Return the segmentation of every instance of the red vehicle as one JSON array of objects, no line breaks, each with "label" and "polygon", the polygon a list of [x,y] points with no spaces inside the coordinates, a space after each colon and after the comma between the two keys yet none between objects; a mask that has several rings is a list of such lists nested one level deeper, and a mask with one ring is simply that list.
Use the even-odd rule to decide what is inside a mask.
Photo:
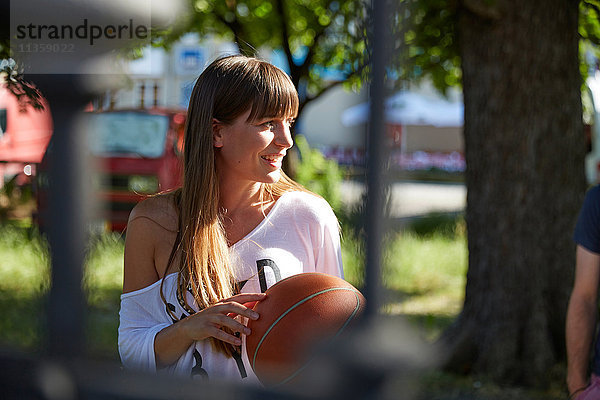
[{"label": "red vehicle", "polygon": [[174,189],[182,184],[183,139],[186,114],[184,110],[160,108],[146,109],[115,110],[88,113],[88,141],[91,153],[99,170],[95,184],[95,190],[99,193],[103,212],[98,216],[105,229],[123,232],[126,226],[130,211],[141,200],[149,195]]},{"label": "red vehicle", "polygon": [[[83,123],[94,168],[92,177],[94,194],[99,202],[98,211],[93,214],[92,229],[124,232],[130,212],[139,201],[151,195],[179,187],[182,182],[183,139],[186,116],[185,110],[161,108],[129,109],[86,112]],[[44,160],[38,174],[38,210],[44,209],[47,183]],[[39,218],[38,223],[43,231],[44,221]],[[52,143],[48,150],[52,151]]]}]

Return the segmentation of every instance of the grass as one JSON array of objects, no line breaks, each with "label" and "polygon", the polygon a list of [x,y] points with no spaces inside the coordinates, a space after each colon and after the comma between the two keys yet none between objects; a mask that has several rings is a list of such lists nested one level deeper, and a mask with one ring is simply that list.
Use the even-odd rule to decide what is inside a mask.
[{"label": "grass", "polygon": [[120,235],[112,233],[98,236],[92,238],[88,254],[84,278],[84,286],[87,297],[89,311],[87,323],[87,345],[90,355],[97,357],[118,360],[118,354],[116,342],[116,334],[118,327],[118,313],[123,280],[123,259],[124,241]]},{"label": "grass", "polygon": [[385,260],[383,284],[388,290],[388,301],[384,308],[387,313],[395,315],[404,315],[419,326],[427,339],[434,340],[453,320],[462,308],[467,264],[467,249],[465,236],[452,237],[437,234],[424,238],[418,236],[411,232],[396,235],[387,249]]},{"label": "grass", "polygon": [[[464,223],[461,217],[432,215],[413,222],[402,229],[387,235],[384,246],[382,285],[385,292],[382,312],[392,315],[403,315],[417,326],[427,340],[435,340],[442,330],[450,324],[459,312],[463,302],[467,263],[467,247]],[[364,251],[355,234],[349,230],[344,231],[342,243],[342,255],[344,262],[345,278],[359,288],[363,286],[364,274]]]},{"label": "grass", "polygon": [[[4,310],[0,317],[0,345],[25,351],[36,352],[41,351],[43,343],[46,300],[50,286],[50,270],[48,249],[44,240],[35,229],[17,224],[2,224],[0,229],[0,306]],[[117,360],[116,335],[118,320],[119,298],[122,286],[122,272],[123,242],[119,236],[110,234],[92,238],[89,246],[83,285],[87,300],[87,323],[86,330],[88,351],[90,355],[99,358]]]},{"label": "grass", "polygon": [[49,287],[49,267],[46,247],[36,234],[30,230],[13,225],[6,225],[1,228],[0,239],[0,306],[3,311],[0,318],[0,341],[20,349],[38,349],[40,345],[40,332],[43,326],[45,296]]}]

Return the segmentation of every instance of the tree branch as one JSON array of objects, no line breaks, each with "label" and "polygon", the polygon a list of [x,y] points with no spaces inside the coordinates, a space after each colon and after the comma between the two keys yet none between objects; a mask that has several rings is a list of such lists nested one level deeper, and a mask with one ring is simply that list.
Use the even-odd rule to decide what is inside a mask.
[{"label": "tree branch", "polygon": [[314,58],[315,54],[315,48],[317,44],[320,39],[325,33],[327,29],[331,24],[331,23],[339,13],[339,9],[330,17],[330,23],[324,26],[321,26],[321,28],[315,35],[313,39],[313,46],[309,48],[309,50],[305,59],[301,66],[301,68],[307,72]]},{"label": "tree branch", "polygon": [[349,80],[351,78],[360,75],[365,68],[369,64],[367,63],[363,64],[358,68],[347,76],[346,79],[332,82],[328,85],[322,88],[315,95],[311,96],[307,96],[300,104],[298,114],[300,114],[305,105],[314,100],[325,94],[325,93]]},{"label": "tree branch", "polygon": [[600,46],[600,38],[599,38],[592,36],[586,36],[579,34],[579,38],[581,39],[588,40],[593,44],[597,46]]},{"label": "tree branch", "polygon": [[316,53],[315,50],[314,50],[319,40],[325,33],[330,24],[326,25],[328,26],[323,26],[321,30],[318,31],[313,39],[313,46],[309,48],[309,50],[305,59],[302,65],[302,68],[308,69],[312,63],[313,60]]},{"label": "tree branch", "polygon": [[277,11],[280,16],[282,36],[282,46],[287,59],[290,70],[293,83],[297,88],[300,79],[300,75],[297,67],[294,62],[293,57],[291,50],[289,41],[288,18],[287,13],[285,12],[283,0],[276,0],[275,3],[276,3]]},{"label": "tree branch", "polygon": [[485,4],[480,0],[462,0],[462,4],[464,8],[476,15],[484,19],[491,20],[501,20],[502,15],[498,8],[490,5]]},{"label": "tree branch", "polygon": [[240,53],[247,55],[255,53],[256,49],[249,42],[244,39],[243,27],[237,20],[237,18],[232,22],[227,21],[222,15],[216,14],[216,18],[222,23],[233,33],[235,40],[237,46]]},{"label": "tree branch", "polygon": [[316,94],[312,96],[308,96],[305,100],[306,104],[307,103],[316,99],[332,89],[346,82],[346,80],[337,80],[339,81],[334,81],[332,82],[328,85],[322,88]]}]

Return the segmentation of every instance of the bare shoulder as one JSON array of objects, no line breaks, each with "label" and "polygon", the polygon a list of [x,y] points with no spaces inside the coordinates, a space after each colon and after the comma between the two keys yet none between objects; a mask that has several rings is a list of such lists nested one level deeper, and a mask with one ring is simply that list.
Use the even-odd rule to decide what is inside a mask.
[{"label": "bare shoulder", "polygon": [[172,232],[176,232],[178,228],[178,215],[175,206],[173,194],[169,193],[166,194],[150,197],[142,201],[136,205],[129,216],[128,227],[135,221],[141,219],[157,225],[164,230]]},{"label": "bare shoulder", "polygon": [[149,198],[139,203],[132,211],[129,218],[126,234],[124,264],[124,278],[123,289],[125,293],[141,289],[150,285],[157,281],[161,275],[157,269],[157,265],[161,258],[163,244],[166,238],[170,238],[175,235],[178,228],[178,218],[172,195],[168,194]]}]

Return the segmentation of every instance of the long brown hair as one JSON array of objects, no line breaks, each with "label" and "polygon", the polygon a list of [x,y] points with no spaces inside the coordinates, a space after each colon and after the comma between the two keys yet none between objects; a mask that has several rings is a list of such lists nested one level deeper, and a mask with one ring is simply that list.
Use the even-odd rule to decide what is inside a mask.
[{"label": "long brown hair", "polygon": [[[225,124],[233,122],[237,117],[250,109],[249,122],[265,117],[279,118],[296,116],[299,102],[296,89],[287,74],[269,63],[253,58],[237,55],[217,59],[205,69],[196,82],[190,100],[185,131],[184,156],[184,176],[182,188],[176,192],[174,197],[179,216],[179,231],[169,261],[169,266],[175,258],[176,250],[180,250],[182,255],[178,275],[178,287],[181,293],[190,290],[199,308],[203,309],[233,295],[235,283],[233,270],[229,261],[229,249],[219,209],[219,185],[215,162],[212,123],[214,118]],[[276,199],[287,191],[297,190],[308,191],[282,173],[279,182],[261,185],[261,203]],[[211,338],[215,349],[231,356],[233,348],[224,342]],[[179,296],[185,302],[185,296]]]}]

